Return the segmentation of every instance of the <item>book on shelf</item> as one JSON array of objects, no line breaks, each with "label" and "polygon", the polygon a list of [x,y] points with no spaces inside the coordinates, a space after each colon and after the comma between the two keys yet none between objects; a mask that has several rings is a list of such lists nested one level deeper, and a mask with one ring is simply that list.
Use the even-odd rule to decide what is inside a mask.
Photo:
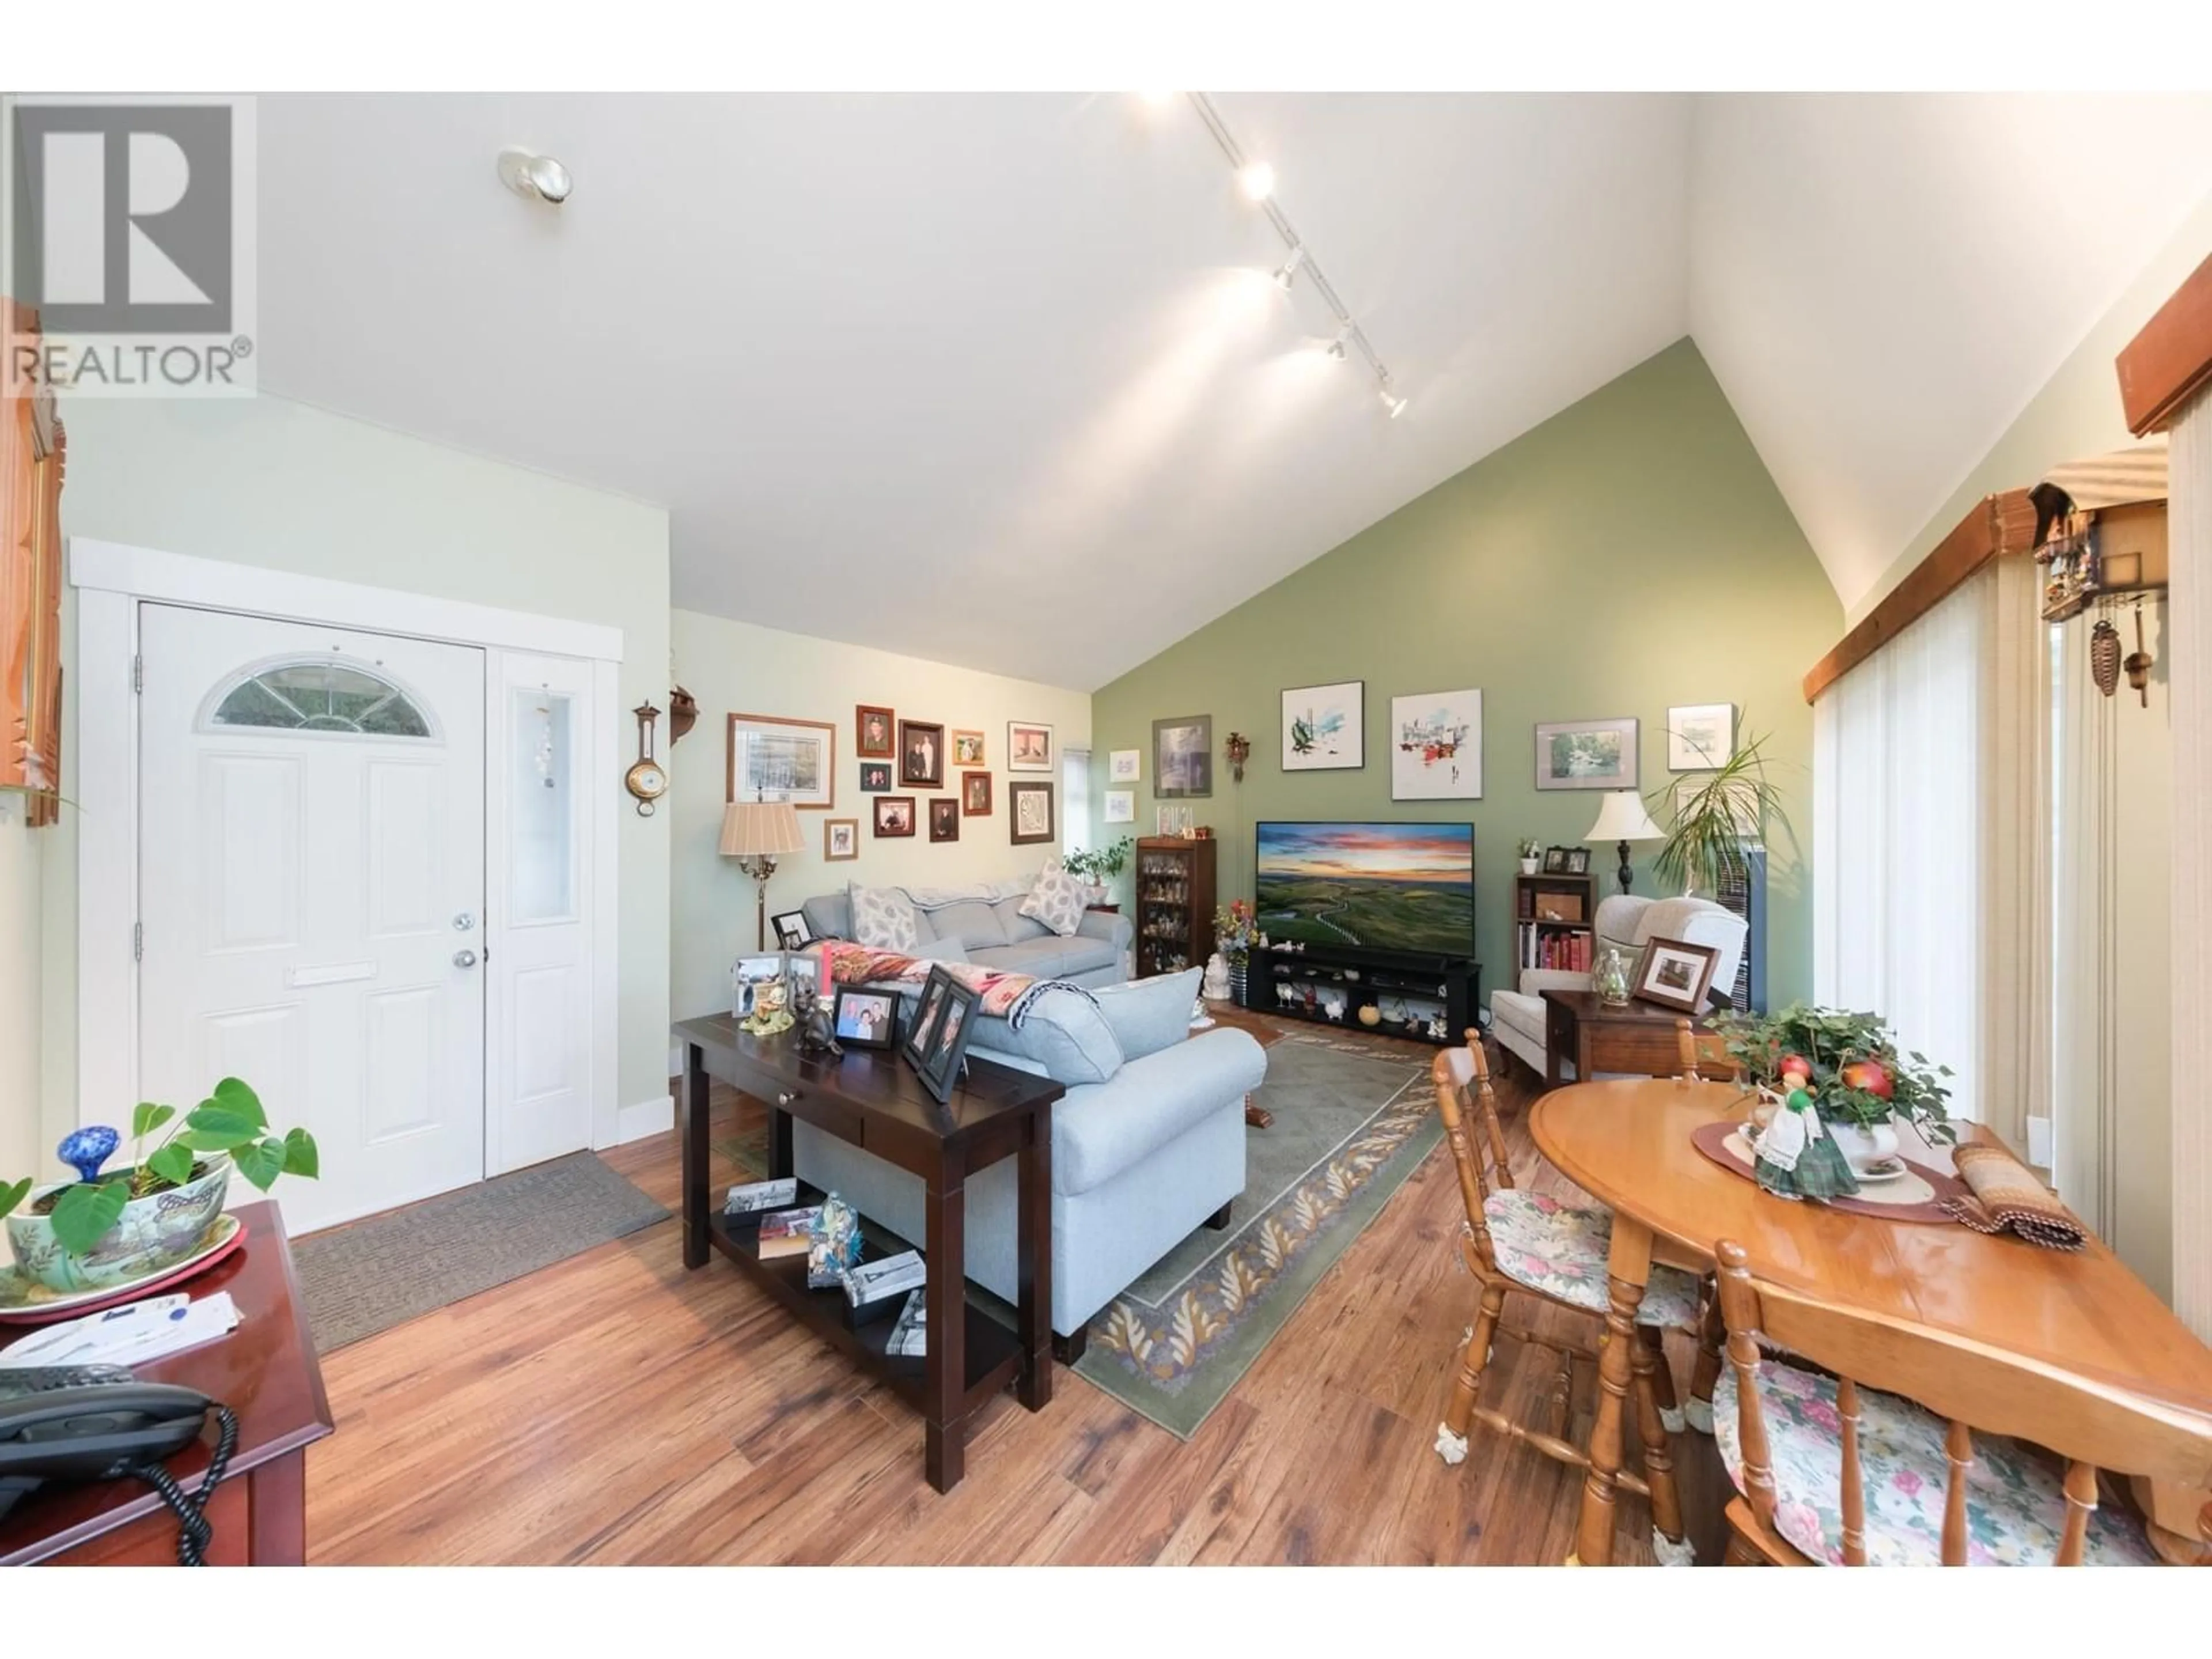
[{"label": "book on shelf", "polygon": [[1593,935],[1586,929],[1571,931],[1523,922],[1518,931],[1518,964],[1522,969],[1590,972],[1593,961]]},{"label": "book on shelf", "polygon": [[768,1212],[763,1215],[760,1225],[761,1238],[791,1236],[805,1237],[819,1220],[823,1212],[822,1205],[813,1205]]},{"label": "book on shelf", "polygon": [[846,1269],[842,1279],[849,1303],[855,1308],[874,1304],[926,1285],[926,1265],[919,1251],[908,1250]]},{"label": "book on shelf", "polygon": [[757,1254],[759,1259],[765,1261],[786,1257],[804,1256],[809,1252],[811,1237],[805,1232],[772,1234],[763,1230],[759,1237]]},{"label": "book on shelf", "polygon": [[927,1352],[927,1313],[925,1291],[918,1289],[910,1291],[887,1340],[886,1353],[896,1357],[924,1358]]}]

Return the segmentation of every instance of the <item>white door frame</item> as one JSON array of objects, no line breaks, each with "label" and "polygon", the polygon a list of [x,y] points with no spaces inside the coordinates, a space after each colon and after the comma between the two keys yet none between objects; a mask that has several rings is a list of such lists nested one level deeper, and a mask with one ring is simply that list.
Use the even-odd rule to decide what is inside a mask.
[{"label": "white door frame", "polygon": [[[495,659],[502,650],[589,660],[593,696],[589,798],[594,804],[591,908],[592,942],[592,1146],[609,1147],[619,1141],[617,1087],[617,838],[621,770],[618,675],[624,642],[620,629],[72,536],[68,542],[70,584],[76,590],[76,653],[70,690],[77,717],[71,784],[77,829],[77,1121],[108,1121],[139,1097],[138,980],[135,933],[139,913],[138,699],[133,685],[142,601],[483,647],[487,653],[485,769],[501,763],[491,746],[500,729],[493,701],[503,682]],[[509,1011],[487,985],[486,1054],[504,1037]],[[505,945],[503,920],[488,905],[484,944],[495,951]],[[486,845],[487,881],[502,853]]]}]

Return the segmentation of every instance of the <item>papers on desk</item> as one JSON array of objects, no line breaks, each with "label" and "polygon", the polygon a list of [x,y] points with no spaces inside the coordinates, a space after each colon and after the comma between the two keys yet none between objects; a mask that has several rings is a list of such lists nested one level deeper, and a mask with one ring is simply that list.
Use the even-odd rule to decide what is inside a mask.
[{"label": "papers on desk", "polygon": [[182,1292],[156,1297],[41,1328],[0,1353],[0,1370],[97,1363],[133,1367],[223,1336],[237,1326],[240,1318],[228,1291],[193,1299]]}]

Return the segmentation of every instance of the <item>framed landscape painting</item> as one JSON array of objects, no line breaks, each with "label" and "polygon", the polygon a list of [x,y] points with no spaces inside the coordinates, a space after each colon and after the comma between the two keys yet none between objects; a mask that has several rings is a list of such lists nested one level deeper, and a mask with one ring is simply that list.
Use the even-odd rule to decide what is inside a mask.
[{"label": "framed landscape painting", "polygon": [[787,799],[801,810],[835,807],[835,728],[830,723],[732,713],[727,721],[726,787],[727,800]]},{"label": "framed landscape painting", "polygon": [[1480,799],[1482,795],[1482,692],[1471,690],[1395,696],[1391,704],[1392,799],[1396,800]]},{"label": "framed landscape painting", "polygon": [[1631,718],[1538,724],[1535,729],[1535,786],[1539,790],[1629,789],[1638,787],[1638,720]]},{"label": "framed landscape painting", "polygon": [[1289,689],[1282,693],[1282,767],[1286,772],[1364,768],[1364,681]]},{"label": "framed landscape painting", "polygon": [[1153,793],[1156,799],[1208,798],[1212,793],[1211,715],[1195,715],[1158,720],[1153,722]]}]

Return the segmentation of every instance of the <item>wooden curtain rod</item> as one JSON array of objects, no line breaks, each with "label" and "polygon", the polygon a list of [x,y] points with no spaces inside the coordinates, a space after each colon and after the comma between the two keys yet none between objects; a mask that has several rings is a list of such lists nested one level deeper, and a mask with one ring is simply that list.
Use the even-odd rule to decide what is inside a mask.
[{"label": "wooden curtain rod", "polygon": [[1803,695],[1809,704],[1838,679],[1866,659],[1932,609],[1992,559],[2032,552],[2037,514],[2026,489],[1987,496],[1972,507],[1954,529],[1803,678]]},{"label": "wooden curtain rod", "polygon": [[2212,257],[2208,257],[2120,353],[2116,361],[2124,415],[2130,430],[2138,436],[2167,428],[2192,396],[2212,384]]}]

